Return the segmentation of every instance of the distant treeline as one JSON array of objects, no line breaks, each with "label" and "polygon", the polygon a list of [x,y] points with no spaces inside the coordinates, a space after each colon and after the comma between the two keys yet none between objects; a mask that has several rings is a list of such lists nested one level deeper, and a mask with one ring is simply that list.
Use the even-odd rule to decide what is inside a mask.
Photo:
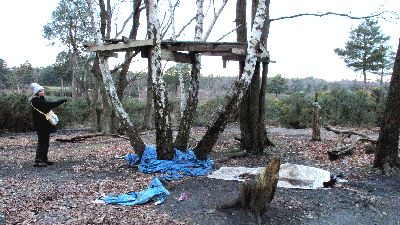
[{"label": "distant treeline", "polygon": [[[319,100],[321,121],[322,125],[336,125],[362,127],[374,127],[379,125],[387,93],[388,83],[368,83],[369,90],[364,90],[362,82],[351,81],[329,82],[320,79],[310,78],[303,79],[285,79],[284,87],[280,93],[274,93],[270,83],[266,100],[267,124],[292,128],[306,128],[311,126],[312,120],[312,111],[315,92],[319,92]],[[21,132],[28,132],[34,130],[32,121],[31,110],[28,99],[32,94],[29,89],[25,91],[3,90],[0,96],[0,131]],[[234,79],[233,77],[207,76],[200,79],[199,103],[195,125],[204,125],[209,121],[219,104],[223,104],[224,97]],[[55,109],[60,118],[59,128],[70,128],[86,126],[90,126],[90,108],[83,98],[78,98],[75,102],[71,101]],[[130,93],[123,101],[126,110],[136,125],[140,126],[145,106],[145,102],[138,99],[136,94]],[[179,98],[170,98],[172,113],[172,118],[178,118],[180,108]],[[59,88],[47,88],[46,94],[49,100],[59,100],[61,91]],[[101,101],[98,101],[98,110],[102,110]],[[69,98],[68,89],[62,92]]]}]

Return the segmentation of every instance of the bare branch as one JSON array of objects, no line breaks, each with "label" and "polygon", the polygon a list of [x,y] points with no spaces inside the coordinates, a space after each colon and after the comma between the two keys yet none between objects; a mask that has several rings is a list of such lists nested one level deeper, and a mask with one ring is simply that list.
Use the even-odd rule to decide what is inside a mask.
[{"label": "bare branch", "polygon": [[204,41],[206,41],[208,38],[210,34],[210,33],[214,26],[216,22],[216,21],[218,18],[223,9],[226,5],[228,0],[224,0],[220,8],[216,14],[214,14],[214,18],[204,37],[203,40]]},{"label": "bare branch", "polygon": [[194,17],[185,25],[184,25],[180,31],[176,36],[176,38],[178,38],[187,26],[191,24],[189,23],[192,23],[196,18],[196,16]]},{"label": "bare branch", "polygon": [[148,69],[148,67],[145,68],[138,73],[127,82],[127,87],[129,85],[136,80],[138,76],[142,74],[144,71]]},{"label": "bare branch", "polygon": [[177,5],[178,5],[180,1],[178,0],[174,6],[172,6],[171,1],[172,0],[169,0],[169,6],[171,21],[173,33],[172,36],[172,40],[176,40],[176,36],[175,21],[175,9]]},{"label": "bare branch", "polygon": [[130,15],[125,21],[123,25],[123,26],[119,32],[118,31],[115,37],[116,38],[117,38],[121,35],[125,28],[128,22],[133,18],[134,13],[133,11]]},{"label": "bare branch", "polygon": [[[169,29],[169,27],[170,27],[172,23],[168,23],[168,25],[166,27],[162,28],[161,33],[161,39],[164,39],[164,37]],[[162,30],[166,29],[165,30],[165,31]]]},{"label": "bare branch", "polygon": [[136,52],[134,53],[136,54],[133,54],[129,57],[125,59],[123,63],[122,63],[117,66],[112,70],[109,72],[112,74],[116,73],[119,69],[121,69],[123,65],[127,62],[132,60],[139,52],[140,51]]},{"label": "bare branch", "polygon": [[217,40],[215,41],[218,42],[230,34],[235,31],[243,25],[240,25],[238,26],[237,27],[233,29],[229,32],[225,34],[220,38]]},{"label": "bare branch", "polygon": [[347,14],[343,14],[331,12],[325,12],[327,13],[319,14],[311,14],[307,13],[290,16],[287,16],[274,19],[270,19],[270,21],[275,21],[279,20],[286,19],[294,18],[304,16],[318,16],[320,17],[328,15],[335,15],[345,17],[352,19],[364,19],[377,17],[386,12],[382,12],[377,14],[369,15],[371,16],[357,17],[351,16]]}]

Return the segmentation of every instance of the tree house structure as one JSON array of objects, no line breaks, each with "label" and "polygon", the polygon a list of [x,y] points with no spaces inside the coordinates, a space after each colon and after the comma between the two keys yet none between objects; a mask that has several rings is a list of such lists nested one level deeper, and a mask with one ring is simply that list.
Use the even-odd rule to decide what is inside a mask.
[{"label": "tree house structure", "polygon": [[[163,60],[184,63],[192,63],[191,54],[200,54],[206,56],[221,56],[223,61],[223,68],[226,68],[226,61],[245,61],[247,50],[247,43],[231,42],[208,42],[186,41],[181,41],[161,40],[161,59]],[[155,41],[153,39],[141,40],[134,40],[124,37],[121,39],[109,39],[105,40],[103,45],[96,45],[92,42],[83,44],[87,52],[92,52],[103,53],[111,56],[116,52],[123,52],[128,51],[141,52],[141,56],[144,58],[148,58],[148,51],[151,46],[155,45]],[[257,62],[269,62],[269,54],[266,49],[257,49]]]}]

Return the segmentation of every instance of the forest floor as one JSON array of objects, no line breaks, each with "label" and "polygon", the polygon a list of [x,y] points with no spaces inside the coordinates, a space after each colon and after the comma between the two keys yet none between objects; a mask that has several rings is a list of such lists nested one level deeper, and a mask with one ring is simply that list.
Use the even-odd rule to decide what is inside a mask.
[{"label": "forest floor", "polygon": [[[219,211],[214,208],[237,197],[242,183],[237,181],[230,181],[201,177],[187,177],[172,181],[163,181],[164,185],[170,193],[163,204],[157,205],[153,203],[131,206],[112,205],[93,203],[100,195],[121,194],[145,190],[150,182],[160,174],[145,174],[119,157],[133,152],[128,140],[117,137],[96,137],[74,143],[58,142],[55,138],[70,138],[75,136],[88,134],[88,130],[61,130],[51,136],[49,158],[57,163],[43,168],[32,167],[36,145],[36,133],[19,134],[7,133],[0,135],[0,224],[249,224],[257,224],[257,218],[252,212],[239,208],[235,208]],[[275,197],[262,215],[262,224],[400,224],[400,174],[398,170],[392,170],[390,175],[385,175],[372,167],[373,155],[365,153],[366,144],[358,144],[353,155],[330,162],[326,150],[336,146],[337,134],[321,129],[322,142],[311,142],[311,129],[298,130],[268,127],[269,136],[276,146],[267,148],[264,154],[257,156],[244,156],[224,160],[237,149],[238,143],[233,137],[239,136],[239,130],[235,124],[231,124],[225,129],[209,158],[216,161],[214,171],[223,166],[237,166],[254,167],[265,166],[273,156],[279,156],[282,163],[291,163],[315,167],[326,170],[335,175],[341,174],[348,182],[336,184],[333,188],[305,189],[278,188]],[[350,129],[377,139],[378,129],[359,129],[335,127],[339,129]],[[154,145],[154,131],[140,134],[147,145]],[[195,139],[200,139],[206,128],[194,128],[191,136]],[[183,192],[191,194],[183,201],[176,201]]]}]

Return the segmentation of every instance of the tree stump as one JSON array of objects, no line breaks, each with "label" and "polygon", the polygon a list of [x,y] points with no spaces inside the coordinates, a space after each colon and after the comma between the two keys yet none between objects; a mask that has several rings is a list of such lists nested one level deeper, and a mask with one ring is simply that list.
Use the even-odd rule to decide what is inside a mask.
[{"label": "tree stump", "polygon": [[226,209],[235,207],[239,205],[244,208],[249,208],[255,212],[257,216],[259,225],[261,223],[261,213],[265,208],[272,200],[275,194],[279,178],[280,162],[280,158],[274,157],[271,161],[266,167],[264,171],[257,180],[246,180],[242,187],[238,197],[232,201],[217,207],[217,209]]}]

